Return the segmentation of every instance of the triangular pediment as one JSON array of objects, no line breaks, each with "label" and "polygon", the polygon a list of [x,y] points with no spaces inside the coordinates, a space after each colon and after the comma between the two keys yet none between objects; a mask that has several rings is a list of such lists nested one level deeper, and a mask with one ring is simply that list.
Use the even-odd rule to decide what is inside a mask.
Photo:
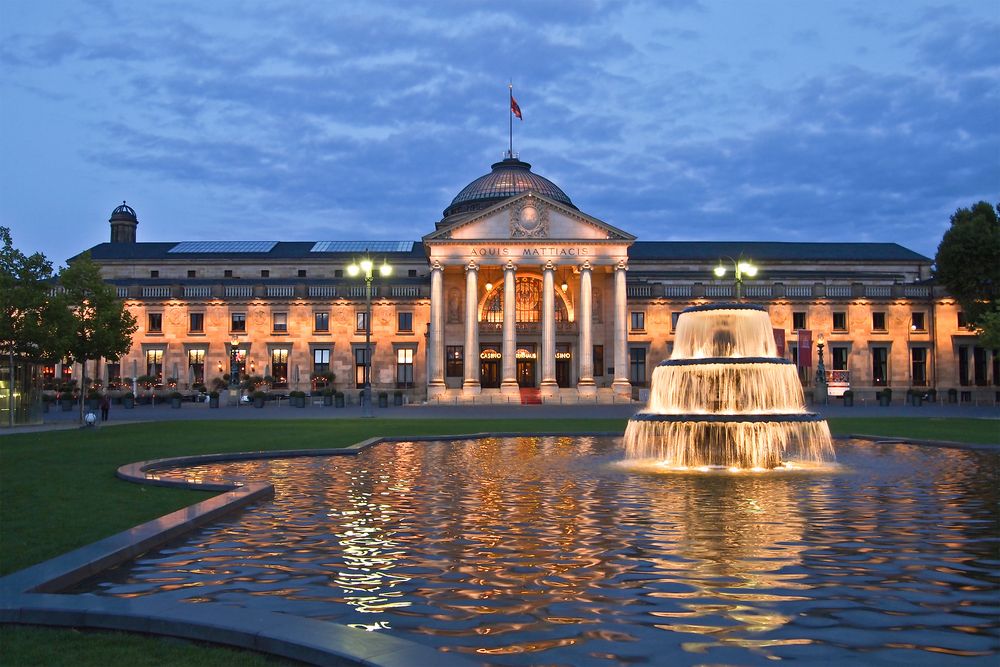
[{"label": "triangular pediment", "polygon": [[499,240],[518,241],[615,241],[631,243],[635,237],[598,219],[532,191],[528,191],[506,200],[457,222],[423,237],[424,242],[447,241]]}]

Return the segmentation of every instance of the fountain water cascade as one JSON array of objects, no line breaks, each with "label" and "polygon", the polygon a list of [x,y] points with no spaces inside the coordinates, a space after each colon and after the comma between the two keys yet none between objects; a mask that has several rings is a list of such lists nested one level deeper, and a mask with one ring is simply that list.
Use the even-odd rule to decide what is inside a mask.
[{"label": "fountain water cascade", "polygon": [[828,424],[816,414],[806,412],[802,388],[793,363],[777,356],[770,318],[764,307],[751,304],[723,303],[686,308],[678,319],[673,354],[654,370],[649,405],[630,419],[625,434],[626,457],[632,460],[654,460],[665,466],[683,468],[716,467],[748,469],[773,469],[790,460],[821,462],[835,458]]}]

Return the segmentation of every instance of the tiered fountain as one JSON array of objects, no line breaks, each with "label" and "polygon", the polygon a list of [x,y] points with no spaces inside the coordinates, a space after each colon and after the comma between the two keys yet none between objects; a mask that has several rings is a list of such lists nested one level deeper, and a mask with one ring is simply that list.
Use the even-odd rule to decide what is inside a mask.
[{"label": "tiered fountain", "polygon": [[654,370],[648,407],[631,418],[625,433],[626,456],[633,460],[652,460],[669,467],[683,468],[774,469],[791,460],[816,462],[833,459],[831,436],[827,423],[816,414],[806,412],[801,384],[793,364],[778,356],[770,319],[765,307],[740,303],[724,303],[686,308],[678,319],[673,355]]}]

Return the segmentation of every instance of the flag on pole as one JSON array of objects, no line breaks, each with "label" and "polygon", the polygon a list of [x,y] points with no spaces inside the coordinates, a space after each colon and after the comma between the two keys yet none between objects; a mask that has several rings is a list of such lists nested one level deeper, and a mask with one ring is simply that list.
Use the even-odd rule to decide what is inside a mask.
[{"label": "flag on pole", "polygon": [[517,102],[511,94],[510,98],[511,110],[512,113],[521,120],[523,121],[522,114],[519,106]]}]

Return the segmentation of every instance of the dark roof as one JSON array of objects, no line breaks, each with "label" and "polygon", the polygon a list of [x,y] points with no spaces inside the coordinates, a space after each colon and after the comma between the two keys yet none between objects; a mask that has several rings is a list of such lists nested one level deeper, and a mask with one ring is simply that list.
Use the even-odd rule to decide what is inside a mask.
[{"label": "dark roof", "polygon": [[111,217],[109,221],[122,220],[134,221],[137,222],[137,217],[134,209],[127,205],[126,201],[123,200],[122,204],[115,208],[112,213]]},{"label": "dark roof", "polygon": [[749,242],[733,241],[711,242],[639,241],[632,245],[629,251],[629,259],[637,261],[651,260],[672,261],[714,261],[727,258],[744,258],[759,262],[800,261],[886,261],[931,262],[931,259],[895,243],[811,243],[789,242]]},{"label": "dark roof", "polygon": [[485,209],[498,202],[527,191],[534,191],[549,198],[572,207],[576,208],[568,196],[557,186],[549,180],[530,171],[530,164],[515,158],[508,158],[491,165],[491,172],[476,179],[463,188],[443,212],[445,218],[456,214]]},{"label": "dark roof", "polygon": [[[124,243],[101,243],[88,250],[94,260],[215,260],[223,259],[244,260],[278,260],[340,258],[353,258],[363,253],[355,252],[311,252],[316,242],[307,241],[303,242],[277,242],[269,252],[169,252],[178,242]],[[414,242],[412,250],[407,252],[371,252],[372,257],[377,258],[385,257],[394,258],[400,261],[426,261],[426,256],[423,246],[420,242]]]}]

